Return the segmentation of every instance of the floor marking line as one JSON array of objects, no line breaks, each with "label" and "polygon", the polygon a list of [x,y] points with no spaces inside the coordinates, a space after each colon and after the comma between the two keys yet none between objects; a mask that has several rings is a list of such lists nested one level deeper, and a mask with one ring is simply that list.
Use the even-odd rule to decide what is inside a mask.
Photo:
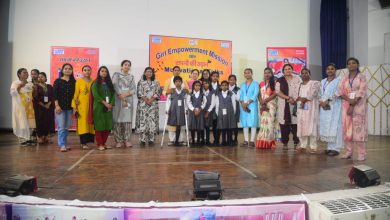
[{"label": "floor marking line", "polygon": [[207,149],[215,154],[216,154],[226,160],[238,167],[250,175],[255,178],[257,178],[257,175],[255,174],[251,171],[234,161],[232,161],[232,160],[217,152],[208,147],[207,148]]}]

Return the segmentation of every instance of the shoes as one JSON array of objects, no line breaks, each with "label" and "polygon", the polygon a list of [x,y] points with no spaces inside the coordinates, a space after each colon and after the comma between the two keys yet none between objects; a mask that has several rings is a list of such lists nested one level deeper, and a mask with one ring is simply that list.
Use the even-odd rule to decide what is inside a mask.
[{"label": "shoes", "polygon": [[249,143],[246,141],[245,141],[239,146],[242,147],[248,147]]},{"label": "shoes", "polygon": [[250,142],[249,145],[250,148],[254,148],[255,147],[255,143],[254,142]]},{"label": "shoes", "polygon": [[365,157],[363,156],[358,156],[358,159],[356,160],[361,161],[365,161]]},{"label": "shoes", "polygon": [[337,151],[332,150],[328,150],[328,151],[327,155],[330,156],[335,156],[339,155],[339,152]]},{"label": "shoes", "polygon": [[81,145],[81,148],[84,150],[88,150],[90,148],[86,145]]},{"label": "shoes", "polygon": [[112,147],[108,145],[107,145],[102,146],[106,149],[112,149]]},{"label": "shoes", "polygon": [[122,147],[122,143],[116,143],[115,147],[117,148],[121,148]]},{"label": "shoes", "polygon": [[345,154],[342,156],[341,155],[341,159],[351,159],[352,157],[352,155],[347,153]]},{"label": "shoes", "polygon": [[317,150],[313,149],[311,149],[310,154],[316,154],[317,152]]},{"label": "shoes", "polygon": [[168,144],[166,145],[170,146],[174,146],[175,143],[173,142],[168,142]]},{"label": "shoes", "polygon": [[100,151],[104,151],[105,149],[105,147],[103,146],[99,146],[98,149]]},{"label": "shoes", "polygon": [[61,152],[67,152],[68,151],[66,147],[64,146],[63,145],[60,149]]}]

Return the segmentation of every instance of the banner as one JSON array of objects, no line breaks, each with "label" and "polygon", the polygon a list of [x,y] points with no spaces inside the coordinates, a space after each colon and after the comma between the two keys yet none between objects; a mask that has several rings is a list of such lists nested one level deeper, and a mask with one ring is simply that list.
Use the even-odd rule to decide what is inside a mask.
[{"label": "banner", "polygon": [[22,220],[29,219],[36,220],[34,219],[45,220],[106,220],[124,220],[123,209],[97,208],[84,208],[74,207],[60,206],[42,205],[38,206],[17,204],[12,204],[12,220]]},{"label": "banner", "polygon": [[[56,46],[52,46],[50,54],[51,54],[50,60],[51,65],[50,72],[50,84],[54,86],[54,81],[59,77],[63,63],[69,63],[73,66],[73,70],[74,76],[76,80],[82,76],[82,67],[85,65],[90,65],[92,69],[91,76],[92,80],[96,78],[99,65],[99,48],[81,47],[70,47]],[[71,126],[71,130],[76,129],[76,120],[73,120],[73,125]]]},{"label": "banner", "polygon": [[283,76],[282,69],[283,65],[288,63],[292,65],[293,67],[293,72],[297,74],[299,74],[303,67],[307,66],[307,51],[306,47],[267,47],[267,66],[273,70],[275,76],[279,78],[279,77]]},{"label": "banner", "polygon": [[150,207],[128,208],[111,208],[105,207],[108,203],[101,207],[79,207],[59,205],[44,205],[8,204],[10,211],[6,213],[4,205],[0,204],[0,211],[3,207],[3,213],[0,219],[7,219],[22,220],[26,219],[55,220],[88,220],[92,219],[101,220],[164,220],[168,219],[173,220],[248,220],[269,220],[273,219],[277,220],[281,219],[286,220],[308,220],[308,207],[306,202],[302,201],[292,201],[290,202],[276,202],[264,204],[228,205],[188,207]]},{"label": "banner", "polygon": [[156,78],[163,87],[166,80],[173,76],[172,73],[172,68],[178,65],[181,69],[181,76],[184,80],[188,80],[191,72],[194,69],[198,69],[201,73],[203,69],[209,69],[211,72],[217,70],[220,74],[220,81],[227,80],[232,71],[232,42],[223,40],[215,40],[194,38],[178,37],[155,35],[149,35],[149,65],[156,70]]},{"label": "banner", "polygon": [[61,68],[64,63],[70,63],[73,67],[74,75],[76,79],[82,77],[82,72],[81,68],[85,65],[90,65],[92,68],[92,74],[91,77],[95,80],[99,65],[99,48],[81,47],[73,47],[51,46],[51,67],[50,76],[51,80],[50,81],[52,85],[59,76]]},{"label": "banner", "polygon": [[125,209],[125,220],[139,220],[154,219],[159,220],[170,219],[184,220],[188,219],[195,220],[268,220],[274,219],[277,220],[281,219],[286,220],[308,220],[307,211],[307,206],[305,202],[287,202],[285,203],[259,204],[260,205],[236,205],[209,207],[196,207],[162,208],[150,208],[146,209],[138,208],[131,208]]}]

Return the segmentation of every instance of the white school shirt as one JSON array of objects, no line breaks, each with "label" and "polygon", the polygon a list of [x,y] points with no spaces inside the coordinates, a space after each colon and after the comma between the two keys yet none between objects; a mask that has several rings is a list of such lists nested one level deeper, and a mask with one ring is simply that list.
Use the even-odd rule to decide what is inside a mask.
[{"label": "white school shirt", "polygon": [[[215,96],[216,98],[215,94],[212,94],[211,98],[211,102],[208,110],[206,111],[211,112],[215,106]],[[210,92],[210,90],[203,90],[204,95],[207,96]],[[207,101],[207,98],[206,99]]]},{"label": "white school shirt", "polygon": [[[195,108],[194,107],[191,101],[191,95],[187,95],[186,102],[187,105],[189,110],[194,111]],[[207,103],[207,100],[206,96],[203,96],[202,104],[201,105],[201,109],[204,109]],[[200,94],[200,90],[199,92],[195,92],[193,93],[196,98],[198,98]]]},{"label": "white school shirt", "polygon": [[236,95],[233,91],[233,89],[237,86],[233,85],[235,86],[230,86],[229,84],[229,90],[232,91],[235,96],[236,100],[235,98],[235,101],[239,101],[240,93],[241,90],[238,90]]},{"label": "white school shirt", "polygon": [[[235,103],[237,99],[235,94],[233,92],[231,98],[234,113],[235,115],[236,109],[236,103]],[[216,96],[215,101],[216,113],[218,117],[219,103],[219,98],[220,97]],[[222,96],[225,98],[227,97],[227,95],[228,91],[221,91]]]},{"label": "white school shirt", "polygon": [[[171,94],[170,93],[167,97],[166,106],[166,112],[167,114],[170,108],[171,102],[170,96],[171,98]],[[188,107],[187,106],[186,100],[188,95],[186,94],[183,101],[185,103],[181,103],[184,105],[185,110],[187,110]],[[176,88],[175,90],[177,94],[180,94],[183,89],[179,90]]]},{"label": "white school shirt", "polygon": [[213,90],[217,90],[218,86],[218,82],[213,83],[215,82],[213,82],[211,83]]}]

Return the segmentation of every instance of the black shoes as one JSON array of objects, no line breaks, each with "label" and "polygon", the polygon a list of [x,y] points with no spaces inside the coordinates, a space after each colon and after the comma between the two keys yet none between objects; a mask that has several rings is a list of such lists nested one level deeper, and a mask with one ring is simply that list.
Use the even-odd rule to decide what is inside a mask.
[{"label": "black shoes", "polygon": [[327,150],[327,153],[325,153],[329,156],[335,156],[339,155],[339,152],[332,150]]}]

